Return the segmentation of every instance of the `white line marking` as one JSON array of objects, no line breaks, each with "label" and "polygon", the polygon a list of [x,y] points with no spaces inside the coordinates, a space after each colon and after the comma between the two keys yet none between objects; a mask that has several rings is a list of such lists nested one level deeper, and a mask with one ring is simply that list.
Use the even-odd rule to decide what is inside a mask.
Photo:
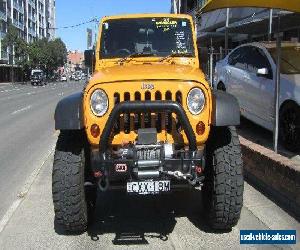
[{"label": "white line marking", "polygon": [[52,146],[48,152],[48,153],[45,158],[42,162],[32,173],[27,180],[21,191],[18,195],[18,199],[13,202],[13,203],[6,212],[2,218],[0,222],[0,233],[1,233],[17,209],[25,198],[28,193],[29,192],[32,185],[39,174],[42,168],[53,152],[55,147],[55,145],[52,145]]},{"label": "white line marking", "polygon": [[14,213],[21,203],[23,199],[18,199],[17,201],[16,199],[7,211],[3,217],[0,222],[0,233],[2,232],[4,228],[7,224]]},{"label": "white line marking", "polygon": [[15,111],[10,114],[14,115],[21,112],[28,110],[33,106],[30,105],[28,106],[27,106],[21,109]]}]

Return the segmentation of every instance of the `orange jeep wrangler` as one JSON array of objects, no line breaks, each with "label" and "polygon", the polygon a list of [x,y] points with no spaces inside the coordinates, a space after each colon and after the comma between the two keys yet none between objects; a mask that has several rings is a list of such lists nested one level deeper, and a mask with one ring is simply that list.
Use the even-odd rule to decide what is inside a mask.
[{"label": "orange jeep wrangler", "polygon": [[212,90],[203,73],[199,68],[199,62],[195,30],[192,18],[188,15],[160,14],[145,14],[104,17],[100,25],[96,51],[85,51],[86,63],[93,69],[94,73],[82,92],[64,98],[57,105],[55,113],[55,128],[60,131],[54,158],[52,190],[56,221],[69,231],[86,231],[91,209],[95,207],[95,199],[97,192],[104,192],[113,188],[121,188],[125,193],[144,196],[167,193],[189,187],[201,187],[209,224],[215,229],[227,229],[233,227],[239,219],[243,201],[243,165],[239,140],[234,126],[240,123],[239,105],[234,97],[226,93]]}]

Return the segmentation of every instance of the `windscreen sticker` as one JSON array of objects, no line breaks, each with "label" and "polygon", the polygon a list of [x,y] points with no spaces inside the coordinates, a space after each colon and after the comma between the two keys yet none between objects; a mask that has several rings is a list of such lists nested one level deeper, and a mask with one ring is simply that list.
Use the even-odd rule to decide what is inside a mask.
[{"label": "windscreen sticker", "polygon": [[185,37],[185,32],[183,31],[176,31],[175,34],[176,46],[179,51],[183,51],[187,50],[187,47]]},{"label": "windscreen sticker", "polygon": [[184,21],[182,21],[182,27],[186,27],[187,23]]},{"label": "windscreen sticker", "polygon": [[164,19],[156,21],[155,20],[156,27],[157,29],[161,29],[165,32],[169,30],[177,27],[177,21],[175,20],[171,20],[168,18],[164,18]]},{"label": "windscreen sticker", "polygon": [[109,24],[108,23],[104,23],[104,27],[106,31],[109,27]]}]

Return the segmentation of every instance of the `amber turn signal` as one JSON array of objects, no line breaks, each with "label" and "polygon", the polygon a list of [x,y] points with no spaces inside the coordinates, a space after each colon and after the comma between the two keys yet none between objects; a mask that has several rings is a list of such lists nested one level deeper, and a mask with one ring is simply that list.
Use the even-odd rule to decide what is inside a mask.
[{"label": "amber turn signal", "polygon": [[201,120],[196,126],[196,133],[199,135],[203,135],[205,132],[205,125]]},{"label": "amber turn signal", "polygon": [[95,138],[97,138],[100,134],[100,129],[98,125],[97,124],[93,124],[90,129],[91,133],[91,135]]}]

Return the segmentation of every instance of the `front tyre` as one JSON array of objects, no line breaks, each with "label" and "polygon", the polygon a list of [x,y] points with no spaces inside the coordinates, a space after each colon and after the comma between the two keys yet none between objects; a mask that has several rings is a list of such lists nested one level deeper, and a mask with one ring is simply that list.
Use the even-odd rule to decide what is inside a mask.
[{"label": "front tyre", "polygon": [[204,213],[207,214],[208,222],[213,229],[227,230],[236,225],[240,217],[241,210],[243,205],[243,192],[244,188],[243,173],[243,164],[239,139],[235,127],[213,127],[210,136],[207,147],[207,164],[205,168],[205,179],[203,189],[203,196],[205,209]]},{"label": "front tyre", "polygon": [[65,230],[74,233],[78,233],[86,231],[88,222],[88,204],[86,198],[84,183],[85,185],[85,159],[83,138],[84,138],[82,131],[61,131],[56,146],[54,158],[52,178],[52,191],[54,207],[55,217],[56,222]]}]

